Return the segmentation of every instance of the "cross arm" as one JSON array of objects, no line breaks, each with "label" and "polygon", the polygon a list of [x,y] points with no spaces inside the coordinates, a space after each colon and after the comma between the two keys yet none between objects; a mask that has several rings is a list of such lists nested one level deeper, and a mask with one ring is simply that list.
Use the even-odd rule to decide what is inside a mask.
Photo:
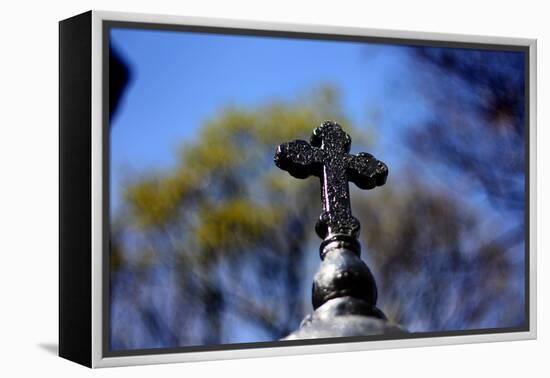
[{"label": "cross arm", "polygon": [[348,155],[348,179],[356,184],[360,189],[371,189],[377,186],[381,186],[385,184],[388,174],[388,168],[383,162],[376,159],[373,155],[363,152],[354,156]]},{"label": "cross arm", "polygon": [[274,158],[275,164],[280,168],[287,171],[293,176],[297,178],[306,178],[312,175],[319,176],[320,166],[322,161],[321,157],[322,151],[303,140],[295,140],[295,141],[284,143],[278,146]]}]

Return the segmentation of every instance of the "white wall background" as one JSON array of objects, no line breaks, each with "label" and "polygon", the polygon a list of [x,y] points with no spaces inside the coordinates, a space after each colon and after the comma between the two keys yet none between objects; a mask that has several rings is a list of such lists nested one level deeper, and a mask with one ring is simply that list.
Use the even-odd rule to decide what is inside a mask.
[{"label": "white wall background", "polygon": [[[273,0],[269,1],[158,0],[74,1],[5,1],[2,6],[0,57],[0,223],[0,375],[5,377],[34,376],[76,377],[94,375],[104,377],[127,375],[134,377],[215,377],[219,376],[290,377],[300,372],[306,376],[338,376],[391,377],[395,376],[456,377],[472,376],[517,377],[548,377],[550,373],[549,311],[548,300],[549,273],[545,255],[550,242],[545,222],[548,206],[544,191],[549,189],[548,162],[550,158],[549,133],[547,129],[550,79],[547,70],[550,51],[545,47],[550,38],[549,14],[544,1],[478,1],[464,0],[451,2],[422,0],[330,1]],[[54,353],[57,342],[58,152],[57,112],[58,54],[58,20],[92,9],[292,22],[407,30],[538,38],[538,150],[538,210],[538,318],[539,340],[529,341],[286,357],[110,369],[92,371],[56,357]]]}]

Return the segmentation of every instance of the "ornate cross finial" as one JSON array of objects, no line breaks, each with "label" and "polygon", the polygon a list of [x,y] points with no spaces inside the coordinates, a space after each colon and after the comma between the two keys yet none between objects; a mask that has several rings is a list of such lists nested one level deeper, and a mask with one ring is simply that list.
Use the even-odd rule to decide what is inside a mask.
[{"label": "ornate cross finial", "polygon": [[350,199],[348,181],[353,181],[360,189],[370,189],[384,184],[388,174],[388,168],[384,163],[376,159],[370,154],[362,152],[355,155],[349,154],[351,143],[351,137],[343,131],[340,125],[332,121],[326,121],[314,130],[309,143],[303,140],[297,140],[279,145],[274,158],[276,165],[280,168],[287,171],[293,176],[299,178],[306,178],[311,175],[320,177],[323,209],[315,228],[317,233],[321,238],[325,239],[334,235],[343,235],[357,239],[360,228],[359,221],[351,214]]}]

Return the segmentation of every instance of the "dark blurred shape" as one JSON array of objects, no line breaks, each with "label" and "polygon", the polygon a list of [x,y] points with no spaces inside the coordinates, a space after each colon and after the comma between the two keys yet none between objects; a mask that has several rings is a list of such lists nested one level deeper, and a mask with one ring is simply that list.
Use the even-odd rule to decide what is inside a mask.
[{"label": "dark blurred shape", "polygon": [[480,185],[494,204],[510,210],[523,210],[525,203],[525,53],[425,47],[413,49],[413,53],[420,67],[421,90],[431,105],[432,118],[424,124],[416,126],[410,135],[410,144],[416,153],[456,170],[461,175],[469,175],[468,180]]},{"label": "dark blurred shape", "polygon": [[118,106],[131,77],[131,72],[129,66],[117,50],[111,43],[109,46],[109,118],[112,120],[117,111]]},{"label": "dark blurred shape", "polygon": [[[446,48],[418,48],[414,50],[420,59],[451,75],[461,79],[467,84],[469,90],[473,91],[478,96],[484,97],[473,104],[478,112],[487,121],[489,126],[503,127],[508,126],[513,128],[518,135],[523,135],[525,129],[524,125],[525,103],[525,53],[452,49]],[[499,121],[504,119],[509,122],[503,123]]]}]

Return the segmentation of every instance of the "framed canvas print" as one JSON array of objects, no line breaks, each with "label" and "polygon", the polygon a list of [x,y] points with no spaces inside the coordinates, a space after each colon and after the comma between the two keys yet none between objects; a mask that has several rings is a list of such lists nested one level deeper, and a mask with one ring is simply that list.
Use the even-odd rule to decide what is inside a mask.
[{"label": "framed canvas print", "polygon": [[535,153],[536,40],[443,34],[91,11],[60,22],[59,88],[60,142],[59,355],[81,364],[96,367],[523,339],[536,338],[535,263],[536,176]]}]

